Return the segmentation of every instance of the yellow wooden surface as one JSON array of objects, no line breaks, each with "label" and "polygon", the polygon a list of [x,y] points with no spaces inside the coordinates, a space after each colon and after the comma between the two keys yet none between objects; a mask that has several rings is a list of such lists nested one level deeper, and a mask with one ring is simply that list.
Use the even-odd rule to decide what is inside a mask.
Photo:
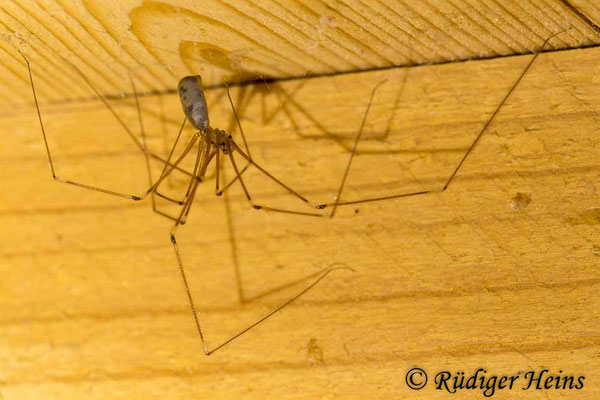
[{"label": "yellow wooden surface", "polygon": [[187,0],[155,1],[139,0],[2,0],[0,15],[0,105],[5,106],[29,103],[26,77],[13,47],[18,46],[40,63],[42,89],[53,100],[78,99],[83,95],[75,80],[64,74],[56,54],[66,57],[84,71],[106,93],[119,94],[128,70],[139,70],[140,89],[162,92],[173,89],[173,82],[190,72],[203,74],[206,84],[219,84],[223,78],[232,82],[251,79],[297,77],[388,67],[426,64],[531,53],[540,47],[542,42],[553,33],[570,28],[568,32],[550,43],[549,49],[573,48],[598,44],[600,9],[595,0],[503,0],[437,0],[417,1],[347,0],[341,1]]},{"label": "yellow wooden surface", "polygon": [[[341,208],[334,219],[319,219],[252,211],[238,185],[223,199],[212,195],[214,180],[204,183],[187,225],[179,230],[182,255],[210,344],[218,344],[297,292],[311,280],[301,280],[333,265],[349,266],[356,271],[338,270],[294,304],[216,354],[204,357],[183,289],[168,236],[170,222],[152,213],[149,201],[137,203],[60,184],[51,179],[34,108],[28,105],[0,112],[0,181],[3,187],[0,208],[0,399],[174,399],[187,398],[238,399],[290,398],[299,399],[482,398],[479,389],[453,395],[433,389],[431,382],[422,391],[410,391],[403,380],[407,371],[418,365],[432,375],[442,370],[474,372],[480,366],[499,376],[548,369],[555,374],[586,376],[583,390],[499,390],[493,398],[597,398],[600,392],[598,317],[599,204],[598,151],[600,52],[598,48],[545,53],[538,58],[446,193]],[[372,88],[381,82],[349,177],[345,200],[440,187],[531,57],[525,56],[347,74],[233,88],[232,94],[246,131],[253,156],[274,174],[316,202],[333,200]],[[57,104],[56,92],[40,90],[42,109],[58,174],[72,179],[135,193],[145,190],[144,159],[99,100]],[[143,97],[142,108],[151,150],[164,155],[183,117],[175,95]],[[303,205],[254,172],[248,174],[248,186],[257,202],[303,209]],[[208,91],[212,125],[236,133],[223,89]],[[82,99],[94,96],[64,61],[55,67]],[[131,97],[110,102],[136,133],[140,132]],[[43,74],[52,81],[41,58],[24,45],[41,88]],[[127,93],[130,87],[122,76],[114,91],[92,76],[104,94]],[[185,177],[175,174],[163,188],[169,194],[181,193]],[[27,74],[13,47],[5,48],[19,78]],[[23,81],[5,78],[7,82],[29,90]],[[136,69],[135,77],[142,80],[146,69]],[[177,80],[166,77],[164,83],[172,88]],[[19,103],[31,103],[25,90]],[[174,213],[173,208],[159,202],[161,208]]]}]

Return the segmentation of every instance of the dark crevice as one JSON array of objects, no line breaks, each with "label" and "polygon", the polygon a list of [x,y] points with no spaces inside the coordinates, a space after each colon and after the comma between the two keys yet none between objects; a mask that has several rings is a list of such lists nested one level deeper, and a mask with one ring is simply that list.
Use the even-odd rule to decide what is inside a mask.
[{"label": "dark crevice", "polygon": [[599,26],[595,23],[585,14],[569,2],[569,0],[558,0],[566,7],[575,15],[582,21],[592,29],[595,31],[600,34],[600,26]]},{"label": "dark crevice", "polygon": [[[403,68],[412,68],[424,66],[444,65],[451,64],[462,63],[470,61],[479,61],[517,57],[525,55],[535,54],[535,52],[523,52],[504,55],[496,55],[484,57],[465,59],[444,61],[433,63],[400,65],[368,68],[366,69],[341,71],[310,74],[304,75],[298,75],[280,78],[264,78],[260,77],[213,85],[207,85],[203,88],[207,90],[213,90],[225,88],[225,86],[234,87],[239,87],[257,85],[266,85],[274,83],[306,79],[311,79],[343,75],[381,71]],[[90,97],[88,98],[78,98],[48,102],[47,105],[59,105],[97,101],[97,97]],[[175,87],[174,89],[149,91],[138,93],[138,97],[148,97],[170,95],[178,93]],[[573,48],[571,47],[562,49],[546,50],[541,53],[555,53],[559,52],[600,47],[600,44],[592,44]],[[121,100],[135,97],[133,93],[121,93],[117,95],[103,95],[106,100]]]}]

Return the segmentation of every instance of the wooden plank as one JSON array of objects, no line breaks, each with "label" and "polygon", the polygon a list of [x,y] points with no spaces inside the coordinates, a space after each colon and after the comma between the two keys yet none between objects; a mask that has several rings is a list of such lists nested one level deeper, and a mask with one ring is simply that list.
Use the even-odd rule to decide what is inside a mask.
[{"label": "wooden plank", "polygon": [[519,0],[502,1],[480,0],[377,1],[347,0],[330,3],[314,0],[304,2],[290,1],[173,1],[169,2],[130,0],[125,1],[63,0],[10,0],[2,2],[0,16],[0,59],[0,104],[5,108],[30,102],[28,83],[17,49],[25,51],[41,74],[40,90],[46,91],[55,101],[74,100],[86,95],[58,56],[64,57],[84,71],[105,94],[132,93],[127,74],[133,72],[142,91],[172,91],[181,75],[201,73],[209,85],[253,79],[284,78],[326,74],[402,66],[438,63],[530,53],[539,48],[546,38],[562,30],[569,30],[549,43],[548,49],[567,49],[598,44],[600,35],[597,31],[598,7],[593,0],[538,0],[527,2]]},{"label": "wooden plank", "polygon": [[[212,196],[214,181],[206,181],[188,224],[179,231],[182,254],[210,343],[217,344],[298,291],[310,276],[332,265],[350,265],[356,272],[336,271],[296,303],[215,355],[205,357],[192,321],[168,237],[170,222],[152,214],[148,202],[136,203],[52,182],[34,108],[24,108],[0,116],[0,178],[4,188],[0,206],[0,397],[6,399],[163,398],[448,398],[430,384],[421,391],[410,391],[404,382],[404,373],[418,365],[431,374],[442,370],[474,372],[479,366],[496,375],[543,369],[586,377],[584,390],[499,391],[494,398],[573,396],[596,399],[600,391],[599,371],[598,220],[598,105],[600,101],[600,48],[543,53],[502,109],[447,193],[342,207],[335,219],[318,219],[253,211],[236,185],[224,199]],[[343,199],[352,199],[440,187],[532,56],[526,56],[351,74],[248,86],[231,90],[256,160],[315,202],[332,201],[372,89],[387,78],[377,91]],[[41,93],[42,111],[59,174],[85,182],[138,193],[146,184],[144,161],[123,130],[99,101],[53,105],[52,93]],[[164,154],[181,121],[182,112],[174,95],[144,97],[141,104],[152,150]],[[299,208],[304,206],[256,173],[248,173],[248,186],[258,202]],[[229,105],[222,89],[208,91],[212,125],[235,132]],[[131,130],[139,134],[132,98],[110,101]],[[176,175],[164,190],[181,194],[184,177]],[[481,398],[481,390],[460,391],[461,398]],[[252,301],[240,304],[239,294]]]}]

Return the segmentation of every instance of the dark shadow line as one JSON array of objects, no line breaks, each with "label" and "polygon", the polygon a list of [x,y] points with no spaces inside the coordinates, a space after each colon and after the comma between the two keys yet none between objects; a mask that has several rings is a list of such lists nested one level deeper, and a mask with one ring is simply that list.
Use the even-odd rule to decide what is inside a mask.
[{"label": "dark shadow line", "polygon": [[[354,297],[342,297],[334,299],[305,299],[298,303],[305,307],[354,306],[365,303],[388,303],[392,301],[419,301],[425,299],[449,299],[464,298],[474,296],[486,296],[517,293],[521,294],[532,291],[548,291],[554,294],[558,291],[570,291],[582,289],[594,290],[596,286],[600,285],[600,278],[588,278],[549,283],[541,282],[535,283],[518,283],[494,286],[487,286],[483,285],[468,287],[458,287],[446,289],[428,288],[417,288],[380,295],[361,294]],[[0,319],[0,327],[28,324],[50,324],[54,323],[87,321],[106,322],[118,320],[146,318],[166,317],[178,315],[184,316],[190,312],[184,307],[149,308],[128,310],[121,310],[116,313],[107,312],[93,313],[66,313],[28,317],[16,317]],[[244,310],[243,306],[235,304],[215,306],[202,306],[202,312],[211,313],[230,315]]]},{"label": "dark shadow line", "polygon": [[339,263],[335,263],[327,267],[322,269],[316,272],[298,279],[285,283],[270,289],[267,289],[255,295],[247,297],[243,300],[244,304],[249,303],[276,293],[281,291],[287,289],[291,288],[310,279],[316,278],[317,276],[325,274],[323,273],[336,265],[344,266],[348,268],[345,264]]},{"label": "dark shadow line", "polygon": [[[540,53],[557,53],[570,50],[585,49],[600,47],[600,44],[592,44],[578,47],[570,47],[539,52],[535,51],[529,51],[504,55],[492,55],[483,57],[452,60],[423,64],[408,64],[368,68],[359,70],[352,70],[306,74],[302,75],[296,75],[280,78],[270,78],[260,77],[233,82],[228,82],[205,86],[204,90],[210,90],[223,89],[226,85],[230,87],[241,87],[260,84],[268,84],[298,80],[314,79],[326,77],[331,77],[352,74],[366,73],[370,72],[391,70],[401,68],[413,68],[423,66],[433,66],[462,63],[470,61],[480,61],[509,58]],[[177,89],[170,89],[166,90],[155,90],[138,93],[138,98],[177,94]],[[83,98],[53,101],[45,104],[48,105],[55,105],[81,103],[96,100],[94,96],[93,98]],[[121,100],[134,97],[133,93],[121,93],[117,95],[102,95],[107,100]]]},{"label": "dark shadow line", "polygon": [[[232,263],[234,270],[238,300],[241,304],[245,303],[245,297],[241,273],[240,263],[238,253],[238,249],[233,222],[233,216],[232,216],[230,200],[227,191],[223,195],[226,220],[226,223],[231,251],[232,259]],[[221,169],[221,174],[224,182],[227,182],[226,175],[224,169]],[[218,164],[215,168],[221,168]]]},{"label": "dark shadow line", "polygon": [[569,0],[558,0],[582,21],[599,34],[600,34],[600,26],[599,26],[592,21],[589,17],[580,10],[570,3]]}]

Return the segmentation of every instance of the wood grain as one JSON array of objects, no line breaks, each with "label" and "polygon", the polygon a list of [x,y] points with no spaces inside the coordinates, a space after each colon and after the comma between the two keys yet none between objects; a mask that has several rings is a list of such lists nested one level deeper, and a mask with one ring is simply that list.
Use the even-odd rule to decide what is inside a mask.
[{"label": "wood grain", "polygon": [[539,49],[544,40],[554,33],[567,29],[567,33],[551,41],[549,49],[574,48],[599,44],[598,7],[592,0],[519,0],[501,1],[481,0],[379,1],[347,0],[336,2],[312,1],[230,1],[54,0],[6,0],[0,6],[0,53],[3,60],[0,71],[0,104],[5,107],[30,103],[28,84],[16,48],[26,52],[41,72],[40,88],[56,101],[80,99],[84,94],[70,74],[65,74],[59,55],[75,64],[107,94],[132,93],[126,79],[130,71],[137,75],[141,90],[159,92],[172,90],[180,76],[201,72],[207,85],[256,79],[285,78],[414,65],[429,64],[530,53]]},{"label": "wood grain", "polygon": [[[337,270],[303,298],[210,358],[203,355],[168,238],[170,222],[152,213],[149,201],[133,202],[64,185],[52,181],[34,107],[27,105],[5,109],[0,114],[0,180],[3,187],[0,211],[0,399],[160,399],[199,398],[224,399],[332,399],[449,398],[431,384],[435,373],[443,370],[472,372],[481,367],[498,376],[542,370],[585,377],[583,390],[500,390],[492,398],[597,398],[600,392],[599,277],[598,128],[600,120],[600,48],[542,53],[502,109],[446,193],[343,207],[333,220],[252,211],[238,185],[222,198],[213,196],[214,179],[204,183],[188,224],[180,230],[181,251],[210,344],[215,345],[252,322],[310,283],[310,277],[332,265],[346,265],[356,272]],[[295,79],[232,88],[232,95],[246,132],[253,157],[273,173],[317,203],[333,200],[371,91],[380,82],[343,196],[346,200],[440,187],[532,56],[518,56]],[[140,194],[147,186],[144,159],[115,119],[68,64],[56,58],[53,68],[40,62],[54,44],[45,33],[46,44],[28,52],[39,87],[41,108],[58,174],[71,179]],[[183,117],[175,95],[147,95],[140,101],[151,150],[165,155]],[[34,25],[35,8],[60,4],[63,11],[41,13],[44,22],[77,16],[91,26],[95,2],[28,3],[4,6]],[[253,171],[246,180],[257,202],[302,209],[302,204]],[[223,88],[207,91],[212,126],[228,130],[240,141]],[[172,88],[171,71],[152,63],[135,75],[145,90]],[[125,32],[126,20],[151,3],[117,3],[107,21]],[[110,99],[115,111],[137,135],[140,131],[132,97]],[[82,67],[103,94],[113,94],[109,80],[127,92],[127,75],[105,70],[105,81]],[[430,383],[421,391],[411,391],[404,382],[406,372],[417,365],[430,374]],[[5,93],[24,86],[19,104],[32,103],[25,82],[3,75]],[[172,195],[182,194],[186,177],[175,173],[161,189]],[[23,79],[27,71],[6,42],[6,65]],[[139,40],[112,46],[116,54],[130,46],[126,57],[141,56]],[[231,14],[219,15],[217,3],[206,3],[203,16],[226,20]],[[553,43],[553,47],[576,45],[572,30]],[[52,86],[86,101],[56,102],[61,98]],[[547,12],[563,2],[527,3]],[[453,396],[482,398],[481,390],[467,390]],[[112,58],[97,52],[129,69],[133,58]],[[593,3],[578,2],[577,7],[594,16]],[[265,7],[292,9],[290,4],[260,3]],[[175,208],[159,201],[160,209],[174,213]],[[235,3],[248,14],[252,3]],[[247,27],[245,34],[256,39],[258,33]],[[496,7],[497,2],[468,3]],[[16,7],[31,7],[19,15]]]},{"label": "wood grain", "polygon": [[[151,214],[149,203],[132,203],[58,184],[50,179],[34,109],[25,109],[0,120],[8,135],[2,135],[2,238],[0,338],[1,392],[5,399],[60,398],[265,398],[333,398],[448,397],[430,387],[413,393],[404,385],[404,373],[415,364],[429,371],[486,369],[498,374],[545,368],[586,375],[585,388],[577,393],[579,399],[598,396],[598,255],[597,151],[599,50],[591,49],[544,54],[518,87],[448,192],[440,195],[375,203],[342,209],[337,218],[323,220],[251,211],[237,186],[225,200],[211,196],[212,182],[207,182],[190,222],[181,231],[182,251],[211,343],[218,343],[306,285],[285,286],[335,263],[353,267],[356,272],[339,271],[282,313],[214,356],[204,357],[185,300],[168,237],[169,222]],[[234,89],[233,93],[257,161],[315,201],[328,201],[335,193],[351,143],[373,85],[387,79],[376,96],[350,177],[346,199],[440,186],[531,56],[521,57],[316,78]],[[45,98],[41,103],[59,173],[70,178],[136,192],[145,186],[143,159],[100,103],[53,105]],[[145,97],[142,104],[153,150],[161,152],[176,130],[181,114],[174,96]],[[256,198],[270,204],[302,206],[256,174],[248,174],[248,184]],[[231,112],[221,89],[208,92],[213,125],[231,128]],[[113,102],[123,119],[135,126],[135,115],[130,98]],[[182,177],[174,177],[167,190],[181,190]],[[543,392],[529,390],[519,395],[537,399]],[[238,262],[240,290],[236,288],[234,263]],[[515,392],[499,392],[496,398],[511,398]],[[460,396],[478,398],[480,392],[466,392]],[[239,304],[239,292],[250,302]]]}]

